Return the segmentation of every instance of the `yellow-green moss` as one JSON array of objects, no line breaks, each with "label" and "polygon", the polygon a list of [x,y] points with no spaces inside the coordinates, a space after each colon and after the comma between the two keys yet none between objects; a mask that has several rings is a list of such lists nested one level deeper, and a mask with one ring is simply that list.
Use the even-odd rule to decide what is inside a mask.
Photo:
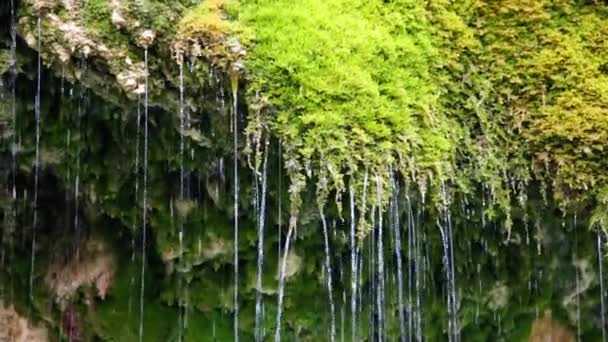
[{"label": "yellow-green moss", "polygon": [[[343,175],[349,173],[361,184],[366,168],[374,179],[377,174],[385,175],[390,163],[395,169],[405,171],[409,165],[421,173],[441,174],[449,170],[452,148],[446,123],[441,112],[436,110],[436,94],[438,90],[431,73],[432,65],[438,56],[423,4],[418,1],[333,1],[307,0],[303,1],[242,1],[239,10],[239,21],[254,33],[248,64],[250,94],[262,93],[270,104],[270,127],[293,152],[292,161],[301,164],[304,170],[309,163],[314,172],[330,173],[328,187],[340,190]],[[375,197],[370,196],[370,202],[376,202]],[[376,189],[374,182],[368,188]]]},{"label": "yellow-green moss", "polygon": [[180,21],[177,26],[173,48],[179,56],[192,57],[205,57],[209,62],[218,67],[225,70],[244,56],[244,50],[237,37],[243,38],[244,36],[242,29],[236,22],[228,20],[226,14],[230,1],[226,0],[211,0],[205,1],[186,12]]}]

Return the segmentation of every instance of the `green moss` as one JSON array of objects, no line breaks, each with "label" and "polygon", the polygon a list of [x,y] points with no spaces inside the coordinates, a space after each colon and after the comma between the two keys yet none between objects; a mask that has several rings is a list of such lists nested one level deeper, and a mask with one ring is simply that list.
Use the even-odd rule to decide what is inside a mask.
[{"label": "green moss", "polygon": [[99,0],[84,0],[81,8],[82,17],[80,19],[88,30],[98,35],[108,44],[114,47],[119,46],[124,46],[129,43],[129,38],[121,33],[112,23],[111,18],[111,10],[109,1]]},{"label": "green moss", "polygon": [[10,53],[8,49],[0,48],[0,74],[2,74],[8,71],[10,67]]},{"label": "green moss", "polygon": [[412,154],[416,156],[415,167],[421,172],[445,173],[452,147],[446,132],[448,128],[442,114],[435,111],[437,87],[431,76],[431,67],[437,55],[423,6],[418,1],[399,1],[388,3],[377,1],[312,1],[288,2],[269,1],[243,2],[239,10],[239,20],[243,25],[251,27],[255,35],[248,62],[251,93],[262,92],[273,109],[272,117],[268,118],[271,128],[294,153],[294,157],[303,165],[311,160],[316,170],[328,168],[340,173],[344,168],[356,171],[361,180],[364,169],[369,169],[374,173],[384,174],[388,164],[405,165]]}]

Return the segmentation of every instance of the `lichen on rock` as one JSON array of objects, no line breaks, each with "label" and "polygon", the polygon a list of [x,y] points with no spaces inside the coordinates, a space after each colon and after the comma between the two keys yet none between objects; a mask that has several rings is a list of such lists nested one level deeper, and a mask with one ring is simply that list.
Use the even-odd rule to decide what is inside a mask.
[{"label": "lichen on rock", "polygon": [[7,307],[0,305],[0,341],[13,342],[48,342],[50,341],[47,330],[43,327],[35,326],[28,320],[15,311],[15,308],[11,306]]},{"label": "lichen on rock", "polygon": [[116,261],[107,243],[101,240],[91,239],[83,243],[75,254],[65,262],[58,261],[50,265],[47,270],[44,279],[45,284],[51,292],[55,301],[63,308],[67,307],[78,291],[82,289],[92,289],[91,295],[104,299],[109,294],[112,284],[116,267]]}]

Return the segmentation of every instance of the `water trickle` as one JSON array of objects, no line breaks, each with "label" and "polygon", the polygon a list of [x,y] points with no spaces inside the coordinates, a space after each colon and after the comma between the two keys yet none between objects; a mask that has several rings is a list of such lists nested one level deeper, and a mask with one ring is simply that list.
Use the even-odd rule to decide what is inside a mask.
[{"label": "water trickle", "polygon": [[577,337],[577,341],[581,341],[580,308],[580,277],[579,273],[580,271],[577,265],[578,261],[578,231],[576,223],[576,215],[573,220],[574,238],[573,259],[573,263],[575,267],[576,296],[576,319]]},{"label": "water trickle", "polygon": [[[2,262],[1,266],[4,270],[5,265],[11,265],[12,252],[13,246],[12,242],[16,227],[17,217],[17,188],[16,184],[17,162],[17,138],[18,134],[16,104],[16,90],[17,68],[16,39],[16,21],[15,0],[10,0],[10,17],[11,23],[10,32],[11,40],[9,52],[9,77],[11,97],[12,128],[11,157],[11,180],[9,184],[7,181],[7,191],[11,194],[9,207],[10,215],[6,215],[4,225],[2,240]],[[0,300],[4,301],[4,284],[2,287],[2,296]]]},{"label": "water trickle", "polygon": [[[134,188],[134,208],[137,208],[139,201],[139,195],[140,173],[139,168],[140,158],[141,112],[140,108],[141,106],[141,96],[138,94],[137,99],[136,124],[137,122],[136,135],[134,170],[135,181]],[[137,229],[138,216],[138,212],[136,209],[131,228],[131,259],[130,261],[134,268],[136,261],[135,257],[136,253],[136,246],[135,237]],[[128,309],[128,321],[130,322],[132,307],[132,298],[135,291],[135,273],[132,273],[130,285]]]},{"label": "water trickle", "polygon": [[602,232],[598,232],[597,237],[597,249],[598,257],[599,277],[600,287],[601,317],[602,339],[603,342],[606,342],[607,338],[607,334],[606,330],[607,324],[605,314],[606,316],[606,309],[603,272],[604,254],[602,250],[603,243],[602,238]]},{"label": "water trickle", "polygon": [[[81,147],[79,144],[76,148],[76,160],[74,184],[73,190],[74,190],[73,196],[74,200],[74,216],[73,220],[74,224],[74,248],[77,259],[79,255],[80,225],[79,220],[80,200],[79,196],[80,180],[80,153]],[[76,123],[76,128],[77,134],[81,135],[81,123],[83,114],[84,98],[84,85],[81,84],[79,93]],[[83,60],[81,65],[83,72],[86,71],[86,60]]]},{"label": "water trickle", "polygon": [[282,308],[284,292],[285,283],[285,279],[287,264],[287,258],[289,251],[290,243],[292,235],[295,229],[295,220],[291,220],[285,241],[285,247],[284,245],[281,267],[279,274],[278,296],[278,300],[276,321],[275,338],[275,342],[281,342],[281,324]]},{"label": "water trickle", "polygon": [[424,271],[421,270],[422,264],[420,254],[420,240],[418,237],[418,232],[410,198],[408,193],[407,199],[408,211],[408,230],[411,226],[414,254],[414,267],[415,287],[416,307],[415,305],[414,316],[415,320],[414,324],[416,336],[416,341],[420,342],[423,340],[422,315],[422,292],[420,278]]},{"label": "water trickle", "polygon": [[378,278],[377,291],[376,295],[377,299],[378,333],[378,340],[383,342],[385,334],[385,319],[384,315],[385,301],[385,289],[384,266],[384,257],[383,234],[383,216],[382,199],[381,199],[383,190],[380,177],[378,175],[376,179],[377,191],[378,232],[377,243],[377,276]]},{"label": "water trickle", "polygon": [[441,186],[442,213],[440,221],[438,223],[441,235],[443,250],[443,260],[447,281],[447,294],[448,314],[449,318],[448,323],[448,333],[449,341],[459,342],[459,334],[457,312],[456,287],[455,281],[454,262],[451,216],[449,212],[449,202],[447,190],[445,183],[442,181]]},{"label": "water trickle", "polygon": [[281,258],[282,252],[281,254],[282,238],[282,167],[283,169],[282,162],[282,143],[279,139],[278,150],[278,170],[279,174],[278,175],[278,230],[279,228],[278,235],[278,257],[277,272],[280,272],[281,264]]},{"label": "water trickle", "polygon": [[[394,251],[397,264],[397,276],[396,274],[397,287],[398,307],[397,307],[399,323],[400,341],[404,342],[406,339],[405,322],[403,296],[403,280],[402,259],[401,252],[402,248],[401,245],[400,222],[399,217],[398,198],[400,189],[395,177],[391,177],[392,189],[391,214],[392,212],[392,228],[395,242]],[[409,315],[412,316],[411,310]],[[409,202],[409,195],[408,197],[408,204]]]},{"label": "water trickle", "polygon": [[[184,166],[184,144],[185,126],[184,103],[184,69],[183,60],[179,59],[179,64],[179,114],[180,134],[179,151],[180,173],[180,185],[179,196],[181,201],[185,201],[184,192],[185,173]],[[179,260],[182,265],[183,263],[184,249],[183,245],[184,227],[183,217],[178,217],[179,223],[178,221],[179,230],[178,234],[179,244]],[[183,333],[185,326],[185,314],[183,309],[180,309],[180,313],[178,318],[179,322],[178,335],[178,341],[182,341],[183,337]],[[178,281],[178,289],[183,295],[183,274],[180,274]]]},{"label": "water trickle", "polygon": [[[342,290],[340,309],[340,342],[344,342],[345,338],[345,332],[346,298],[346,291],[344,271],[344,261],[341,255],[339,259],[338,267],[339,275],[339,280]],[[333,228],[334,232],[337,230],[334,222]]]},{"label": "water trickle", "polygon": [[357,268],[357,257],[356,234],[355,201],[355,193],[352,183],[349,188],[350,202],[350,236],[351,258],[351,341],[357,341],[356,325],[357,313],[357,296],[358,292],[357,287],[357,277],[358,273]]},{"label": "water trickle", "polygon": [[363,251],[360,245],[357,248],[357,265],[358,263],[357,270],[358,270],[357,281],[358,282],[357,287],[358,288],[357,295],[358,302],[357,307],[357,326],[359,328],[356,333],[359,339],[360,333],[359,329],[362,328],[362,306],[363,298],[362,291],[363,285],[362,287],[363,281],[362,277],[363,273]]},{"label": "water trickle", "polygon": [[332,272],[331,263],[330,250],[327,225],[325,216],[322,208],[319,208],[322,224],[325,252],[325,267],[327,271],[327,275],[326,279],[327,283],[328,293],[330,308],[330,315],[331,320],[330,325],[330,340],[331,342],[335,341],[335,307],[333,297]]},{"label": "water trickle", "polygon": [[263,303],[262,284],[264,240],[265,217],[266,205],[267,174],[268,152],[268,142],[266,142],[264,149],[264,158],[261,175],[256,170],[255,175],[261,185],[261,192],[259,201],[258,216],[258,247],[257,264],[256,287],[255,325],[255,335],[256,341],[262,341],[264,337],[263,326]]},{"label": "water trickle", "polygon": [[41,86],[41,70],[42,66],[41,57],[41,19],[39,15],[37,19],[37,49],[38,53],[37,58],[37,84],[35,102],[35,117],[36,125],[34,175],[33,219],[32,228],[31,255],[29,283],[29,290],[30,310],[33,303],[33,289],[36,248],[36,237],[38,222],[38,187],[40,163],[40,141],[41,117],[40,108]]},{"label": "water trickle", "polygon": [[145,75],[144,110],[144,135],[143,158],[143,182],[142,187],[143,191],[142,222],[141,262],[140,295],[140,306],[139,329],[139,341],[142,342],[144,338],[144,305],[145,283],[146,246],[146,242],[147,211],[147,192],[148,170],[148,121],[148,105],[149,87],[148,80],[149,76],[148,63],[148,50],[146,47],[144,51]]},{"label": "water trickle", "polygon": [[372,208],[371,221],[371,226],[372,228],[369,241],[369,252],[370,258],[368,265],[368,278],[370,282],[371,291],[369,291],[369,300],[368,298],[369,306],[369,320],[370,324],[369,335],[370,333],[369,340],[376,340],[377,318],[376,313],[377,315],[377,294],[377,280],[375,270],[376,272],[376,253],[375,249],[376,243],[375,216]]},{"label": "water trickle", "polygon": [[239,223],[238,219],[239,213],[239,191],[238,168],[238,114],[237,110],[238,100],[238,74],[234,71],[231,75],[231,82],[233,105],[232,104],[233,154],[234,190],[233,196],[234,198],[234,281],[234,320],[233,324],[234,334],[234,341],[238,341],[239,312],[238,293],[239,266],[238,263],[238,243]]},{"label": "water trickle", "polygon": [[17,123],[16,100],[16,89],[17,67],[17,55],[16,51],[17,41],[16,37],[17,35],[16,14],[15,7],[15,0],[10,0],[10,9],[11,23],[10,32],[11,40],[9,54],[9,73],[10,77],[11,99],[12,127],[13,130],[12,135],[11,158],[12,163],[11,167],[12,173],[12,187],[11,191],[13,204],[14,215],[16,215],[16,209],[15,205],[17,192],[16,187],[17,144]]}]

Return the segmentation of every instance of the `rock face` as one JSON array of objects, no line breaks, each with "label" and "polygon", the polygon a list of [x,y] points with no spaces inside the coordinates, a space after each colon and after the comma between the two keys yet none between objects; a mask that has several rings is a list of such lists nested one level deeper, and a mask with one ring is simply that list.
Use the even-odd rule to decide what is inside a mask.
[{"label": "rock face", "polygon": [[48,342],[49,340],[47,329],[40,327],[32,326],[28,320],[18,314],[13,307],[8,307],[0,306],[0,341],[5,342]]},{"label": "rock face", "polygon": [[51,291],[56,302],[63,308],[71,301],[78,290],[85,287],[89,287],[93,289],[93,294],[104,300],[110,289],[114,275],[115,265],[114,257],[111,253],[106,243],[98,240],[90,240],[85,242],[77,254],[65,263],[53,263],[48,268],[44,280],[46,285]]},{"label": "rock face", "polygon": [[549,341],[554,342],[574,342],[575,338],[572,332],[565,326],[561,323],[551,318],[551,312],[545,312],[545,317],[535,320],[532,326],[532,330],[528,342],[545,342]]}]

